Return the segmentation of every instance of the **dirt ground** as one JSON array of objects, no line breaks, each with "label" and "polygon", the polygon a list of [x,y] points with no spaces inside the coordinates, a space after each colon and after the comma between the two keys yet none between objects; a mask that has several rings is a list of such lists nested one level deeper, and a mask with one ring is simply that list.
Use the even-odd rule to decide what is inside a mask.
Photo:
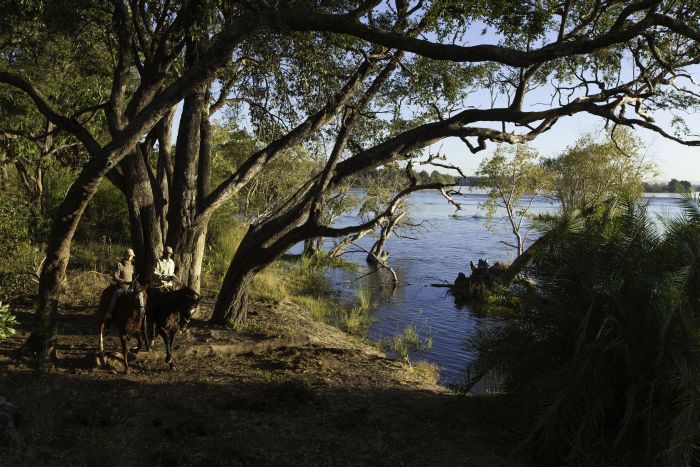
[{"label": "dirt ground", "polygon": [[[140,353],[131,364],[131,375],[120,374],[121,364],[112,355],[105,366],[97,365],[95,322],[91,308],[65,308],[61,317],[59,359],[55,367],[42,374],[15,360],[16,350],[25,337],[32,317],[28,312],[18,314],[23,329],[16,336],[0,344],[0,395],[18,407],[21,448],[0,448],[0,465],[90,465],[99,466],[164,465],[236,466],[241,465],[334,465],[415,465],[516,466],[525,465],[509,456],[510,446],[503,435],[501,402],[496,398],[459,395],[428,381],[403,363],[387,358],[380,350],[312,319],[306,311],[290,303],[253,305],[248,324],[241,331],[206,327],[203,322],[212,303],[205,303],[189,334],[176,337],[175,370],[169,370],[163,359],[162,340],[151,353]],[[106,350],[116,352],[119,347],[116,337],[106,339]]]}]

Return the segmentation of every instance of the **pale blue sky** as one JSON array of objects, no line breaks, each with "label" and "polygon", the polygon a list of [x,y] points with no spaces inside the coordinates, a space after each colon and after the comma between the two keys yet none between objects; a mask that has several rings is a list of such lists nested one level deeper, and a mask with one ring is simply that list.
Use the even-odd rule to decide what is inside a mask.
[{"label": "pale blue sky", "polygon": [[[647,145],[645,157],[657,165],[659,174],[657,180],[668,180],[675,178],[700,183],[700,147],[688,147],[666,139],[659,135],[647,130],[640,129],[635,132]],[[584,114],[580,114],[562,119],[552,129],[538,137],[531,145],[539,150],[543,156],[551,156],[555,155],[571,144],[580,136],[586,133],[600,131],[603,125],[602,119]],[[472,154],[459,139],[451,138],[434,147],[442,147],[442,153],[447,154],[448,161],[460,167],[467,174],[473,174],[483,158],[491,154],[495,146],[492,142],[487,145],[487,149],[476,154]],[[700,116],[696,113],[686,117],[688,126],[692,128],[700,128]],[[668,121],[668,116],[657,115],[657,122]]]},{"label": "pale blue sky", "polygon": [[[685,146],[667,139],[656,133],[643,129],[638,129],[635,133],[642,139],[646,146],[645,155],[646,159],[656,164],[658,173],[657,181],[668,180],[675,178],[700,184],[700,147]],[[552,129],[536,138],[531,144],[542,156],[549,157],[556,155],[585,133],[594,133],[602,131],[604,122],[601,118],[586,114],[578,114],[561,118]],[[431,147],[432,152],[439,149],[447,156],[448,162],[458,166],[468,175],[473,174],[482,160],[493,152],[495,144],[487,143],[487,149],[473,155],[458,138],[449,138]],[[472,45],[476,43],[500,43],[500,37],[480,23],[476,23],[462,39],[463,45]],[[551,90],[545,87],[528,93],[523,110],[542,110],[548,103]],[[464,105],[479,108],[491,108],[491,98],[485,91],[471,94]],[[692,134],[700,135],[700,114],[696,112],[681,112],[675,112],[683,117]],[[652,114],[657,124],[672,134],[672,129],[670,125],[671,113],[664,112]],[[700,68],[696,67],[690,71],[695,81],[700,82]],[[632,67],[623,65],[623,74],[630,75]],[[508,106],[504,99],[498,99],[496,106]],[[179,118],[179,108],[175,120],[175,134]],[[684,82],[687,87],[694,87],[690,82]],[[481,125],[477,123],[476,126],[499,127],[492,125]],[[486,35],[481,33],[487,29]]]},{"label": "pale blue sky", "polygon": [[[643,129],[638,129],[634,133],[641,138],[646,146],[645,158],[656,164],[658,173],[656,180],[660,181],[675,178],[700,184],[700,147],[690,147],[671,141],[656,133]],[[585,113],[561,118],[552,129],[536,138],[531,144],[542,156],[549,157],[554,156],[571,144],[583,134],[600,132],[605,122],[600,118]],[[451,163],[459,166],[466,175],[473,174],[482,160],[493,152],[494,144],[489,142],[487,149],[473,155],[458,138],[449,138],[430,149],[435,150],[440,147]],[[495,44],[502,43],[502,37],[497,33],[482,23],[476,22],[461,40],[462,45],[473,45],[487,43]],[[527,93],[523,110],[543,110],[550,100],[552,88],[543,87]],[[674,111],[677,115],[681,116],[693,135],[685,139],[700,139],[700,113],[692,111]],[[478,108],[489,108],[491,104],[490,96],[485,92],[478,92],[471,95],[466,104]],[[670,124],[672,116],[669,112],[650,113],[655,119],[655,123],[671,134],[674,133]],[[622,61],[622,71],[623,79],[632,79],[633,60],[627,55]],[[687,70],[695,82],[700,82],[700,66],[694,66]],[[686,79],[680,79],[677,84],[691,89],[696,93],[700,91],[696,85]],[[497,106],[507,107],[508,103],[499,98]],[[553,42],[554,38],[550,33],[545,41]],[[476,125],[500,129],[496,125],[480,125]],[[428,39],[435,40],[431,35]]]}]

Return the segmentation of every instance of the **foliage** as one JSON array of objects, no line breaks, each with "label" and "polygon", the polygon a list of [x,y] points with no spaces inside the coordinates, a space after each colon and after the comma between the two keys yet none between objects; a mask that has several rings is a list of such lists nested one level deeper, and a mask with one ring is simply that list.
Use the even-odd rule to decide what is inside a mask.
[{"label": "foliage", "polygon": [[698,461],[697,445],[700,440],[700,344],[698,331],[700,276],[700,210],[696,200],[685,199],[685,216],[674,220],[661,236],[643,207],[627,201],[621,209],[613,203],[586,220],[583,228],[562,232],[550,246],[539,251],[530,272],[538,286],[517,291],[519,299],[512,313],[501,314],[501,324],[483,331],[471,340],[470,348],[479,354],[471,374],[497,376],[503,391],[516,397],[524,442],[533,452],[539,465],[689,465]]},{"label": "foliage", "polygon": [[536,151],[524,145],[517,145],[511,148],[500,144],[491,157],[483,160],[477,172],[479,186],[490,189],[487,202],[485,203],[487,226],[493,228],[498,208],[504,209],[513,234],[515,238],[515,244],[506,244],[516,249],[518,255],[522,254],[524,243],[526,239],[522,234],[522,222],[530,216],[530,209],[533,203],[547,184],[545,178],[547,174],[536,161],[537,155]]},{"label": "foliage", "polygon": [[23,292],[28,292],[32,285],[36,268],[35,261],[36,254],[32,245],[28,222],[29,214],[25,206],[12,200],[12,195],[4,191],[0,196],[0,300],[7,300]]},{"label": "foliage", "polygon": [[110,182],[103,180],[90,203],[87,207],[75,235],[76,241],[127,244],[131,243],[128,208],[123,194]]},{"label": "foliage", "polygon": [[548,159],[543,162],[544,167],[550,172],[551,190],[554,197],[560,202],[564,213],[577,209],[586,212],[602,202],[615,198],[640,199],[644,190],[644,179],[654,175],[654,166],[643,159],[643,143],[629,131],[619,130],[605,136],[602,141],[589,134],[583,136],[556,158]]},{"label": "foliage", "polygon": [[14,315],[10,312],[9,305],[0,301],[0,342],[15,334],[18,323]]}]

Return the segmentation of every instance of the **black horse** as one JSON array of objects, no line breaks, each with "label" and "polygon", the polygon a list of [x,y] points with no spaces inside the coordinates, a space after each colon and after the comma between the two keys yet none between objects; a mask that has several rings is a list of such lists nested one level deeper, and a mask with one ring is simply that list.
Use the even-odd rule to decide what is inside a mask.
[{"label": "black horse", "polygon": [[166,347],[166,361],[172,370],[174,367],[172,353],[173,340],[178,331],[187,327],[195,310],[198,306],[201,298],[194,290],[185,287],[174,291],[168,291],[151,288],[148,292],[148,305],[147,316],[152,347],[156,332],[161,335]]}]

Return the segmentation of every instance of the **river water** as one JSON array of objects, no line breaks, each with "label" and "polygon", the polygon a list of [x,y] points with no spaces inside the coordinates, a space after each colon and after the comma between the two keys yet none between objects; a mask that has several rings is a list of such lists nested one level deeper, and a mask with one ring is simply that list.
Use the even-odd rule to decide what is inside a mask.
[{"label": "river water", "polygon": [[[349,300],[356,296],[358,287],[367,287],[374,304],[374,322],[368,331],[368,339],[377,341],[395,336],[409,326],[414,326],[422,339],[432,339],[432,346],[427,350],[411,352],[411,360],[426,360],[440,366],[440,382],[444,384],[458,384],[464,380],[466,367],[475,356],[466,349],[466,340],[482,326],[488,326],[490,318],[465,306],[457,307],[447,289],[429,286],[444,281],[453,282],[459,272],[469,275],[469,261],[485,258],[492,264],[497,261],[510,262],[516,255],[515,250],[502,242],[511,240],[512,234],[502,213],[497,211],[495,225],[490,230],[486,228],[485,213],[482,206],[486,199],[486,193],[470,192],[455,198],[463,207],[457,212],[437,191],[415,193],[409,200],[409,215],[414,223],[422,222],[422,226],[407,234],[412,238],[390,238],[385,249],[390,253],[389,263],[396,272],[401,285],[393,291],[391,275],[386,269],[367,276],[369,269],[365,261],[366,253],[351,246],[344,259],[357,265],[356,270],[329,270],[327,276],[339,297]],[[676,203],[677,195],[657,194],[646,198],[650,214],[667,218],[680,212]],[[557,212],[558,204],[546,199],[538,199],[533,205],[533,213]],[[357,219],[353,214],[338,219],[337,226],[356,223]],[[364,238],[357,244],[364,249],[369,249],[373,242],[373,238]]]}]

